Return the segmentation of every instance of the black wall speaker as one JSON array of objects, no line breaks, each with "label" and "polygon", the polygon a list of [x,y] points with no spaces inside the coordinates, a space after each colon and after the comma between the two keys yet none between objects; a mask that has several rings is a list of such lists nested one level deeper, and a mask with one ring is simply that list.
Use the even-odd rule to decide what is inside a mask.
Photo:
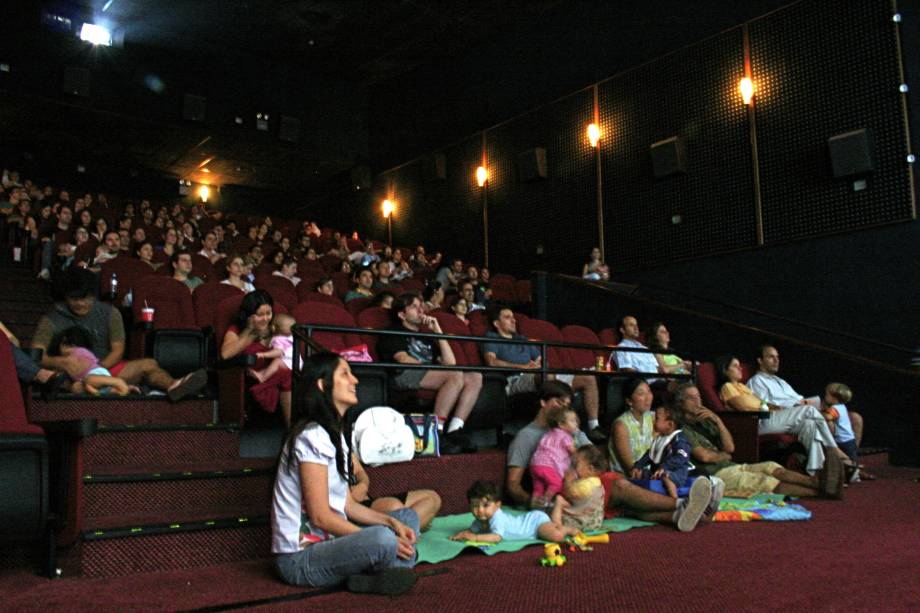
[{"label": "black wall speaker", "polygon": [[438,152],[425,157],[424,171],[426,179],[430,181],[438,181],[447,179],[447,169],[446,154]]},{"label": "black wall speaker", "polygon": [[64,68],[61,86],[64,93],[84,97],[90,96],[90,73],[88,69],[77,67],[68,66]]},{"label": "black wall speaker", "polygon": [[547,178],[547,164],[546,149],[541,147],[537,147],[524,151],[518,155],[518,163],[519,177],[521,182],[528,182]]},{"label": "black wall speaker", "polygon": [[677,136],[675,136],[653,143],[650,147],[650,153],[654,175],[657,178],[666,177],[672,175],[686,172],[686,153],[683,139]]},{"label": "black wall speaker", "polygon": [[279,139],[288,142],[298,142],[301,137],[301,120],[291,116],[282,115],[279,131]]},{"label": "black wall speaker", "polygon": [[184,95],[183,108],[183,119],[190,121],[201,122],[205,120],[207,101],[207,97],[187,93]]},{"label": "black wall speaker", "polygon": [[828,145],[833,175],[836,178],[868,174],[874,171],[874,145],[871,131],[865,128],[829,137]]}]

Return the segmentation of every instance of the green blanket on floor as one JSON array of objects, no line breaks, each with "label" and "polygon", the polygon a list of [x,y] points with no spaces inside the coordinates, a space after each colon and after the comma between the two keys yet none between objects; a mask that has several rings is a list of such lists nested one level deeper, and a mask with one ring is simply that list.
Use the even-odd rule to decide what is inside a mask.
[{"label": "green blanket on floor", "polygon": [[[421,535],[417,548],[419,557],[418,562],[436,563],[454,558],[468,547],[477,548],[487,555],[492,555],[502,552],[515,552],[529,545],[540,544],[545,542],[537,539],[517,540],[504,540],[496,544],[484,543],[457,542],[449,540],[450,536],[471,526],[473,517],[471,513],[436,517],[430,529]],[[654,523],[628,518],[616,518],[603,521],[603,530],[607,532],[622,532],[633,528],[656,525]],[[508,513],[517,514],[521,512],[510,509],[505,509]]]}]

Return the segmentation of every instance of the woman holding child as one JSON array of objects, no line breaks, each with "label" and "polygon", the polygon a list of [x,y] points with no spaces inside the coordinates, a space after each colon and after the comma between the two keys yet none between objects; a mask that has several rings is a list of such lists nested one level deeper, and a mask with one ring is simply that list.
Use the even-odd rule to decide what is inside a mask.
[{"label": "woman holding child", "polygon": [[343,417],[348,409],[357,404],[356,387],[358,381],[351,372],[348,363],[334,353],[319,353],[307,360],[304,366],[306,389],[295,408],[295,421],[282,448],[276,476],[271,517],[272,529],[272,548],[278,573],[286,583],[320,587],[347,583],[349,590],[393,595],[406,592],[414,582],[413,568],[417,555],[415,547],[420,527],[420,517],[413,508],[403,507],[381,512],[356,500],[351,484],[355,473],[349,439],[343,433]]},{"label": "woman holding child", "polygon": [[[272,322],[274,314],[272,297],[265,290],[255,290],[243,297],[236,320],[226,331],[220,349],[221,359],[227,360],[237,356],[263,353],[269,351],[272,332]],[[269,377],[250,388],[250,392],[263,408],[272,412],[280,402],[283,417],[286,424],[290,423],[291,409],[291,371],[281,367]],[[269,365],[267,359],[259,359],[252,370],[261,371]]]},{"label": "woman holding child", "polygon": [[648,384],[640,378],[634,377],[624,381],[622,390],[626,405],[626,409],[614,422],[608,446],[608,452],[612,470],[629,475],[638,459],[652,447],[654,417],[651,411],[653,396]]}]

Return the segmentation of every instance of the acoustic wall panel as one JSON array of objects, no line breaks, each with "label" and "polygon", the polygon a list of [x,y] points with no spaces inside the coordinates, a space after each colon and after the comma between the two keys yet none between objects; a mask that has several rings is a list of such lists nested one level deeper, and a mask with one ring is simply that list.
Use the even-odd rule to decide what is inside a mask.
[{"label": "acoustic wall panel", "polygon": [[[593,115],[593,95],[591,90],[584,90],[520,116],[487,131],[487,157],[490,170],[489,211],[490,256],[494,269],[526,278],[534,268],[578,275],[592,247],[597,243],[596,203],[596,185],[593,149],[588,145],[585,130]],[[546,178],[528,182],[521,181],[519,153],[538,147],[546,149]]]},{"label": "acoustic wall panel", "polygon": [[[758,90],[756,107],[761,170],[765,243],[774,243],[913,218],[909,179],[906,170],[906,138],[900,106],[898,59],[890,3],[873,0],[850,0],[830,6],[821,2],[801,2],[750,24],[752,67]],[[827,142],[834,135],[868,127],[874,142],[875,168],[866,189],[854,192],[851,179],[833,177]]]},{"label": "acoustic wall panel", "polygon": [[[738,28],[609,79],[599,85],[600,121],[606,136],[602,141],[602,150],[607,261],[615,271],[666,263],[671,261],[756,245],[752,162],[746,109],[737,93],[737,82],[743,74],[742,32]],[[686,155],[683,172],[656,180],[650,152],[650,145],[677,136]]]}]

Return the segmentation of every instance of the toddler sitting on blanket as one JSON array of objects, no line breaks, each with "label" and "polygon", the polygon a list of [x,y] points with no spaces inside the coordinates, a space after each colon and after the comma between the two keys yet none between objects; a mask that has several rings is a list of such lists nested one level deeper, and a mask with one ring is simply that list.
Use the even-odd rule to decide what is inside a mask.
[{"label": "toddler sitting on blanket", "polygon": [[593,445],[580,447],[573,455],[574,471],[567,471],[563,489],[563,496],[556,497],[551,516],[552,522],[583,531],[599,531],[604,518],[605,490],[599,475],[607,470],[607,462],[603,452]]},{"label": "toddler sitting on blanket", "polygon": [[540,539],[548,541],[563,542],[567,536],[573,536],[579,532],[578,528],[568,527],[552,520],[545,512],[536,510],[517,516],[506,513],[501,509],[502,503],[499,489],[494,483],[483,481],[476,481],[466,493],[474,519],[470,529],[461,531],[449,538],[455,541],[476,541],[497,543],[504,539]]}]

